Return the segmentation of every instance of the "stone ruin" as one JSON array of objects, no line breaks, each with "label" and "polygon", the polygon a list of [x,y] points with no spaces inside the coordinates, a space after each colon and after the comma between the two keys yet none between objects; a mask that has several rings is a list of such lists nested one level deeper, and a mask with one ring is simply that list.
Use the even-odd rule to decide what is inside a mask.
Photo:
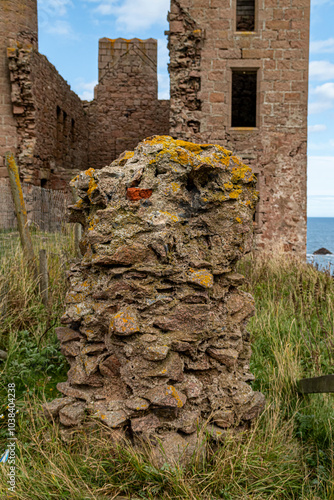
[{"label": "stone ruin", "polygon": [[236,262],[251,249],[253,218],[257,196],[255,189],[256,180],[251,170],[229,151],[217,145],[191,143],[165,136],[155,136],[141,142],[133,152],[125,152],[109,166],[97,171],[90,169],[79,174],[72,182],[77,188],[80,200],[70,208],[72,222],[81,222],[84,232],[81,242],[82,260],[71,268],[69,274],[70,286],[66,299],[66,311],[62,319],[63,327],[56,329],[62,351],[70,365],[67,382],[59,383],[57,388],[65,396],[43,406],[46,414],[56,419],[66,428],[84,424],[85,414],[93,415],[112,429],[118,429],[135,442],[148,442],[164,447],[167,457],[176,459],[194,450],[199,429],[205,423],[212,438],[218,440],[228,428],[243,427],[260,413],[264,406],[264,396],[247,385],[253,378],[249,368],[251,349],[246,323],[254,311],[254,301],[251,295],[239,289],[244,281],[243,276],[235,272]]}]

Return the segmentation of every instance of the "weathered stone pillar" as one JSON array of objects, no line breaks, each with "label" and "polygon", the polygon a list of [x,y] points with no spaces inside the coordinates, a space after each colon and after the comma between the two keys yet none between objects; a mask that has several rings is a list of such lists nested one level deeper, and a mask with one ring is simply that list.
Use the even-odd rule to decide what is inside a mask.
[{"label": "weathered stone pillar", "polygon": [[70,271],[70,289],[66,297],[67,308],[62,320],[64,327],[57,329],[61,347],[71,366],[67,381],[57,386],[66,397],[53,402],[44,408],[66,426],[77,426],[87,413],[93,414],[111,428],[122,428],[131,438],[160,439],[169,455],[176,454],[196,441],[196,431],[202,422],[210,422],[210,431],[215,438],[221,436],[226,428],[243,425],[257,416],[265,404],[263,395],[253,391],[247,383],[253,378],[249,370],[250,344],[245,322],[254,312],[254,300],[248,293],[238,290],[244,279],[234,271],[236,261],[251,248],[254,209],[257,198],[252,170],[221,146],[193,144],[166,136],[156,136],[140,143],[134,152],[126,152],[109,166],[97,171],[91,169],[81,174],[74,180],[81,200],[71,208],[71,221],[80,221],[85,229],[80,248],[85,257]]}]

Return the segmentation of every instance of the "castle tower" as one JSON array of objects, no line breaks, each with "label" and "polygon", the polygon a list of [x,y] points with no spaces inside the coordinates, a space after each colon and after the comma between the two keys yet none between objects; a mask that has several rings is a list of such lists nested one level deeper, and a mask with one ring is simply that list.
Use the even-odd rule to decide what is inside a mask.
[{"label": "castle tower", "polygon": [[37,48],[38,41],[37,26],[37,0],[1,0],[0,3],[0,178],[6,176],[6,171],[4,157],[4,153],[9,150],[15,151],[17,144],[17,134],[16,121],[11,100],[11,88],[7,55],[7,48],[9,45],[9,40],[14,40],[19,43],[32,45]]},{"label": "castle tower", "polygon": [[168,133],[168,119],[169,103],[165,101],[158,101],[157,66],[157,41],[153,39],[141,40],[136,38],[131,40],[102,38],[99,42],[99,59],[98,64],[99,80],[95,90],[94,101],[88,106],[90,118],[90,165],[94,167],[102,167],[108,164],[125,150],[133,150],[139,141],[150,135]]},{"label": "castle tower", "polygon": [[218,143],[234,151],[257,172],[260,197],[256,219],[257,247],[262,248],[271,248],[277,243],[282,243],[285,249],[303,255],[306,251],[306,170],[309,23],[309,0],[171,0],[169,41],[171,90],[171,135],[198,141]]}]

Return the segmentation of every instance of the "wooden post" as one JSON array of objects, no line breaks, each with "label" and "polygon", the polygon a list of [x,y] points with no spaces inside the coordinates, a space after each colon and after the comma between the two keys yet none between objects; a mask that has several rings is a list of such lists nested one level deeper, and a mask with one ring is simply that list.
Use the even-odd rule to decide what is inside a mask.
[{"label": "wooden post", "polygon": [[28,264],[36,279],[38,278],[37,268],[31,237],[27,222],[27,216],[19,174],[18,168],[12,153],[8,152],[6,155],[6,164],[9,176],[12,195],[14,203],[18,226],[22,248],[28,260]]},{"label": "wooden post", "polygon": [[298,388],[299,392],[304,394],[309,393],[334,393],[334,375],[326,375],[324,376],[315,377],[313,378],[303,379],[298,382]]},{"label": "wooden post", "polygon": [[44,306],[47,307],[48,305],[48,274],[47,257],[46,250],[42,248],[39,252],[39,280],[40,292]]}]

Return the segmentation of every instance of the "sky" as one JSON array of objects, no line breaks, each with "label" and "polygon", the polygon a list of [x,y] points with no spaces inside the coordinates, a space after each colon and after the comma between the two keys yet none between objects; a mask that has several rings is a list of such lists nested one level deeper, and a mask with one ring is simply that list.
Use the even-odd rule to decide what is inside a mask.
[{"label": "sky", "polygon": [[[115,38],[119,37],[128,38],[138,37],[144,39],[152,37],[158,39],[158,68],[159,98],[169,98],[169,82],[167,67],[169,58],[164,31],[168,30],[167,16],[170,0],[38,0],[39,26],[39,51],[45,55],[81,98],[88,100],[92,98],[97,79],[98,41],[101,37]],[[308,217],[334,217],[334,33],[333,29],[334,11],[334,0],[311,0],[310,53],[309,82],[308,145]]]}]

